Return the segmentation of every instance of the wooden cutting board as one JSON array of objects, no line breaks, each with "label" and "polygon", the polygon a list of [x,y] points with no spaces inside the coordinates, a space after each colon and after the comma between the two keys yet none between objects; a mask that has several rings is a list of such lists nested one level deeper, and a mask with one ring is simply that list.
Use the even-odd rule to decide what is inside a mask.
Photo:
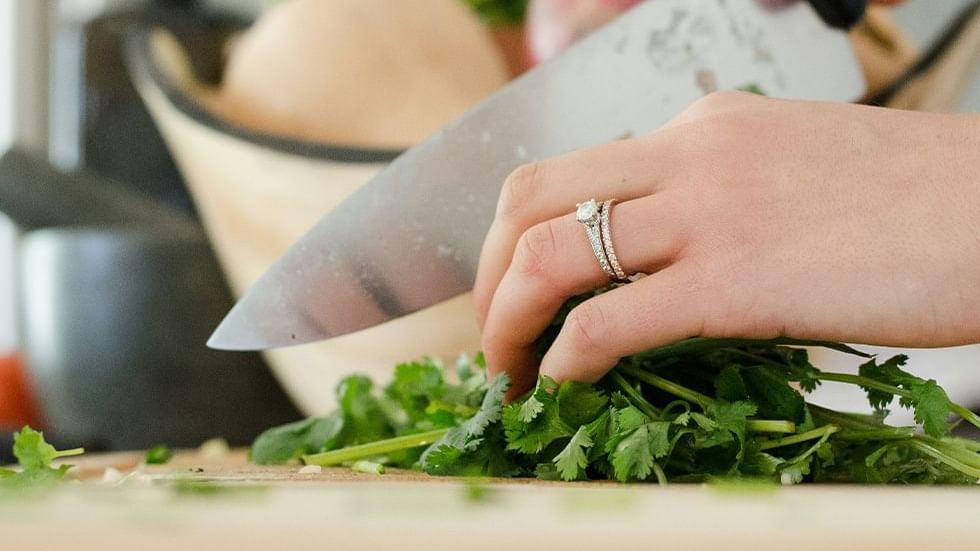
[{"label": "wooden cutting board", "polygon": [[[298,474],[299,467],[250,467],[241,451],[207,459],[191,453],[181,454],[166,466],[146,467],[122,483],[96,483],[107,466],[126,471],[138,466],[142,454],[97,455],[77,462],[79,475],[90,480],[37,498],[0,498],[1,549],[137,549],[141,551],[197,549],[271,550],[292,549],[416,549],[435,550],[536,548],[550,549],[785,550],[979,550],[980,544],[975,528],[980,520],[980,488],[895,488],[834,486],[757,489],[680,485],[669,487],[607,483],[548,483],[522,480],[475,483],[396,471],[381,475],[356,474],[344,469],[326,469],[320,474]],[[225,490],[201,492],[202,481],[221,481]]]}]

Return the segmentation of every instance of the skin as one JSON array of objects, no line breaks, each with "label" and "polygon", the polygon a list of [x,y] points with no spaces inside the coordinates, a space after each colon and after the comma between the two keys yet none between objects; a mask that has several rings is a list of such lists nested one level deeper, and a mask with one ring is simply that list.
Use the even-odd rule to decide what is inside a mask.
[{"label": "skin", "polygon": [[[693,336],[769,339],[780,336],[906,347],[932,347],[980,343],[980,116],[928,114],[853,105],[779,100],[744,93],[724,92],[704,97],[659,131],[637,139],[623,140],[522,167],[507,179],[482,254],[474,295],[490,374],[506,371],[514,381],[511,398],[531,387],[539,371],[558,380],[596,381],[624,356]],[[532,345],[567,298],[609,285],[575,216],[575,204],[590,199],[618,198],[611,214],[611,234],[624,270],[651,275],[586,301],[571,312],[552,348],[539,363]]]}]

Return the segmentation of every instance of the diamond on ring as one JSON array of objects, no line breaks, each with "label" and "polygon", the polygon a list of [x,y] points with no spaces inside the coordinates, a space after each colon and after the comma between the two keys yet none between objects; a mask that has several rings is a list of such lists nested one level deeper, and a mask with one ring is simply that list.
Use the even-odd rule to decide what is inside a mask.
[{"label": "diamond on ring", "polygon": [[584,223],[598,221],[599,211],[599,206],[595,199],[591,199],[588,201],[577,204],[576,217],[577,221]]}]

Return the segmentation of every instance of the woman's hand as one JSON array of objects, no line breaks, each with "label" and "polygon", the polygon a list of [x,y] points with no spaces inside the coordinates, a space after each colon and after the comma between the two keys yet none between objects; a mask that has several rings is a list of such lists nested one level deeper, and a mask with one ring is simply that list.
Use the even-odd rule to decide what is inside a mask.
[{"label": "woman's hand", "polygon": [[655,133],[573,153],[519,168],[505,183],[495,219],[485,243],[474,293],[490,372],[508,371],[514,382],[512,397],[532,386],[539,367],[533,344],[568,298],[609,284],[574,213],[577,202],[617,198],[611,217],[611,235],[624,270],[652,275],[587,301],[572,311],[553,346],[540,363],[540,371],[559,380],[596,381],[621,357],[692,336],[769,339],[780,336],[902,346],[941,346],[980,342],[980,117],[906,112],[852,105],[776,100],[744,93],[710,94]]}]

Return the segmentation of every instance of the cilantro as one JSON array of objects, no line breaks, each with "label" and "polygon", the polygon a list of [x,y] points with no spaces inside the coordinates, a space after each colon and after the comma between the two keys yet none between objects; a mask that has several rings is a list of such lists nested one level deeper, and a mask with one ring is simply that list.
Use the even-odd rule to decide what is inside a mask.
[{"label": "cilantro", "polygon": [[932,436],[944,436],[949,432],[950,427],[946,420],[952,413],[948,405],[949,399],[945,391],[933,379],[924,382],[911,385],[911,389],[914,395],[909,401],[914,407],[914,415],[915,421],[922,425],[925,432]]},{"label": "cilantro", "polygon": [[789,385],[789,379],[784,373],[775,369],[761,367],[742,369],[742,376],[748,391],[748,396],[757,407],[758,413],[765,418],[790,420],[799,423],[803,422],[805,414],[805,402],[803,396]]},{"label": "cilantro", "polygon": [[0,469],[0,477],[3,487],[10,488],[28,488],[47,485],[62,480],[72,465],[62,465],[56,468],[51,463],[60,458],[75,456],[85,453],[83,449],[79,448],[60,451],[45,441],[42,433],[26,426],[14,435],[13,453],[18,462],[20,470]]},{"label": "cilantro", "polygon": [[556,455],[553,461],[562,479],[567,481],[584,478],[585,470],[589,462],[587,452],[594,444],[587,426],[583,425],[577,431],[563,450]]},{"label": "cilantro", "polygon": [[748,83],[738,88],[738,90],[747,92],[758,95],[767,95],[760,85],[756,83]]},{"label": "cilantro", "polygon": [[393,435],[393,431],[390,426],[379,399],[372,393],[373,383],[369,378],[362,376],[350,376],[341,381],[337,390],[338,399],[343,417],[343,426],[341,430],[341,438],[346,445],[352,445],[380,440]]},{"label": "cilantro", "polygon": [[148,465],[158,465],[165,464],[170,461],[174,454],[173,450],[164,444],[158,444],[148,450],[144,457],[144,463]]},{"label": "cilantro", "polygon": [[[503,411],[502,421],[508,442],[507,448],[528,455],[536,454],[556,440],[573,435],[574,430],[561,419],[556,393],[558,386],[550,377],[541,376],[533,393],[522,403],[515,403],[507,406]],[[532,407],[527,407],[527,403],[532,403]]]},{"label": "cilantro", "polygon": [[559,410],[559,416],[564,423],[573,428],[577,428],[595,419],[599,414],[603,412],[609,401],[608,397],[603,392],[592,385],[571,381],[566,381],[559,386],[556,397]]},{"label": "cilantro", "polygon": [[611,459],[616,479],[622,482],[632,479],[644,480],[650,475],[654,468],[654,461],[667,455],[670,449],[670,441],[668,437],[670,423],[663,421],[658,421],[644,424],[637,428],[630,430],[616,445],[611,453]]},{"label": "cilantro", "polygon": [[441,397],[444,385],[443,380],[442,370],[434,361],[430,361],[408,363],[396,366],[392,383],[385,390],[385,395],[399,403],[410,419],[417,419],[425,416],[428,405],[433,401]]},{"label": "cilantro", "polygon": [[[902,355],[882,362],[839,343],[782,339],[767,341],[696,338],[625,358],[596,385],[539,378],[536,387],[524,397],[504,406],[509,380],[504,374],[487,383],[482,356],[461,358],[455,365],[454,384],[438,361],[428,360],[398,365],[391,383],[379,393],[364,377],[349,377],[339,386],[340,408],[329,416],[271,429],[257,439],[251,455],[256,462],[283,462],[298,457],[311,464],[387,465],[416,468],[437,476],[533,476],[547,480],[689,481],[754,480],[785,483],[840,482],[923,484],[970,483],[980,480],[980,443],[948,437],[953,414],[980,427],[980,417],[952,401],[936,381],[919,378],[903,369],[906,360]],[[876,414],[862,415],[838,412],[807,403],[804,394],[826,381],[863,387]],[[803,346],[821,346],[868,359],[855,374],[825,372],[812,365]],[[917,427],[895,427],[885,424],[886,408],[897,398],[901,406],[913,409]],[[560,326],[566,307],[538,345],[543,351]]]},{"label": "cilantro", "polygon": [[881,364],[877,364],[872,360],[860,366],[858,376],[867,380],[864,388],[868,395],[869,402],[875,409],[882,410],[891,403],[896,395],[900,395],[900,406],[913,409],[916,422],[920,423],[927,434],[938,437],[948,434],[950,427],[946,420],[953,413],[950,400],[944,390],[933,380],[924,380],[901,369],[907,361],[907,356],[898,355]]},{"label": "cilantro", "polygon": [[503,455],[503,443],[499,428],[489,434],[485,434],[490,427],[500,420],[503,400],[510,383],[509,377],[505,374],[500,374],[490,383],[479,411],[472,417],[449,431],[423,453],[419,461],[423,470],[431,474],[464,474],[479,475],[484,468],[494,471],[509,471],[508,461]]},{"label": "cilantro", "polygon": [[345,421],[341,413],[335,412],[325,417],[312,418],[269,429],[258,436],[250,449],[250,459],[257,464],[279,464],[299,459],[302,455],[316,453],[333,449],[337,444]]},{"label": "cilantro", "polygon": [[525,18],[528,4],[528,0],[465,0],[466,2],[482,20],[491,25],[513,25],[523,23]]}]

